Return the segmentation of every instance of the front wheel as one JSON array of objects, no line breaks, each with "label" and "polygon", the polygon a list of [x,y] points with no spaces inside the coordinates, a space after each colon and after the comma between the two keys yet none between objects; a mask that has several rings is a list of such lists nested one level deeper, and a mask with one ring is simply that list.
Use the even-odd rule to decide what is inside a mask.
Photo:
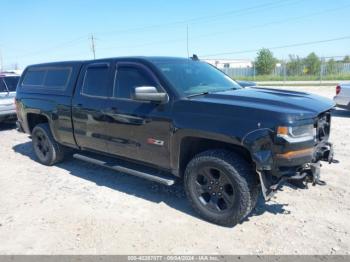
[{"label": "front wheel", "polygon": [[250,164],[236,153],[224,150],[211,150],[202,153],[194,157],[189,163],[185,172],[185,188],[186,194],[192,206],[202,217],[211,222],[225,226],[234,226],[250,213],[256,204],[259,193],[258,179]]},{"label": "front wheel", "polygon": [[48,124],[44,123],[43,124],[39,124],[35,126],[32,132],[32,142],[34,151],[39,162],[45,165],[49,165],[49,166],[62,161],[64,157],[64,153],[65,151],[64,147],[56,142],[52,135]]}]

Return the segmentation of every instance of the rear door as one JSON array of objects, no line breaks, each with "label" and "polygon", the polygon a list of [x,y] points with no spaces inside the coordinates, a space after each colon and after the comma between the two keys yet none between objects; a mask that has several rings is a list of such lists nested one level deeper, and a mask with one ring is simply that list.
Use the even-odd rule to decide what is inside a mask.
[{"label": "rear door", "polygon": [[78,81],[78,85],[72,100],[72,116],[74,129],[74,133],[77,145],[84,149],[94,150],[95,151],[108,152],[107,148],[108,134],[108,129],[107,129],[110,118],[107,114],[109,110],[109,102],[112,96],[113,84],[112,64],[108,61],[101,61],[97,62],[92,62],[84,66]]}]

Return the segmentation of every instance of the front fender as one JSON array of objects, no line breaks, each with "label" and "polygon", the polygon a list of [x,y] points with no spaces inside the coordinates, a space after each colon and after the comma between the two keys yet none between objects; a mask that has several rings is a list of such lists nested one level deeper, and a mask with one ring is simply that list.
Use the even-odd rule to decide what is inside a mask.
[{"label": "front fender", "polygon": [[251,155],[252,159],[255,163],[258,170],[271,170],[273,165],[273,137],[274,133],[273,130],[266,128],[262,128],[250,132],[246,134],[242,140],[242,145],[247,149],[248,149]]},{"label": "front fender", "polygon": [[200,130],[190,129],[174,129],[171,138],[171,153],[172,151],[171,160],[171,166],[173,170],[178,170],[180,165],[180,158],[181,144],[184,138],[192,138],[205,139],[225,143],[240,146],[240,140],[238,137],[225,135],[212,132],[208,132]]}]

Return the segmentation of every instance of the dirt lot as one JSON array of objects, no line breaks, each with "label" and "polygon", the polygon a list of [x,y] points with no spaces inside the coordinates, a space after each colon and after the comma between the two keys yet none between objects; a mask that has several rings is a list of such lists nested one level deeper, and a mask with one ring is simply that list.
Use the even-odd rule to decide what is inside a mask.
[{"label": "dirt lot", "polygon": [[[331,140],[335,143],[336,157],[341,163],[333,165],[324,164],[321,177],[328,182],[326,186],[318,186],[303,190],[285,186],[271,202],[266,203],[261,199],[253,213],[247,220],[233,228],[226,228],[207,223],[196,216],[188,205],[180,186],[168,188],[130,176],[115,173],[111,171],[75,160],[70,160],[53,167],[47,167],[35,162],[30,140],[27,135],[18,133],[11,125],[1,125],[0,133],[0,254],[204,254],[350,254],[350,181],[349,177],[350,163],[350,112],[336,110],[334,114]],[[288,89],[305,90],[332,98],[334,92],[334,87],[299,87]]]}]

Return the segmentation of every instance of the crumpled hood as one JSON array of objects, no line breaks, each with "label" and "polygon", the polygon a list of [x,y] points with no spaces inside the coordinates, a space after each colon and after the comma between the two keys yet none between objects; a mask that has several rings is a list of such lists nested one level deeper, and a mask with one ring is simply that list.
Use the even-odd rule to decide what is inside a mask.
[{"label": "crumpled hood", "polygon": [[320,96],[302,92],[298,92],[260,87],[252,87],[250,88],[245,88],[214,93],[198,97],[194,97],[193,99],[198,101],[199,100],[203,102],[214,103],[237,106],[245,108],[281,113],[291,115],[300,119],[315,117],[322,112],[326,111],[335,106],[334,102],[331,100]]}]

